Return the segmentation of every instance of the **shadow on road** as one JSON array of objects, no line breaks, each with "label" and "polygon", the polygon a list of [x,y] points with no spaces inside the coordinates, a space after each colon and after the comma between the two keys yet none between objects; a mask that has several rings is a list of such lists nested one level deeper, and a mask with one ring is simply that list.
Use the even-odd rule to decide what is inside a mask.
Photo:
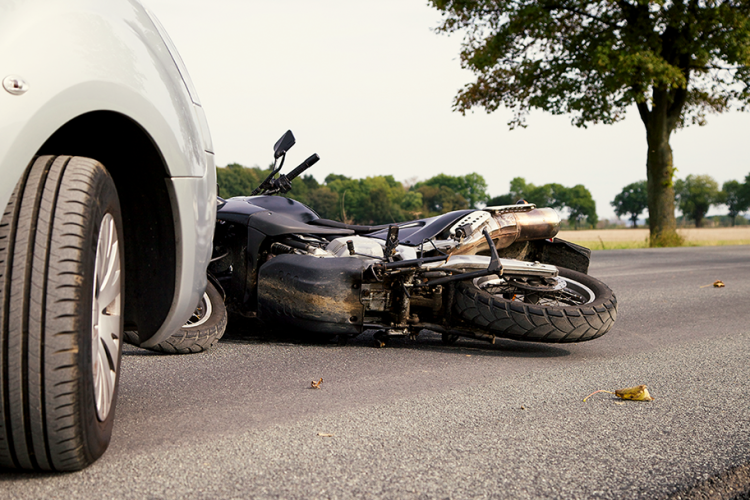
[{"label": "shadow on road", "polygon": [[[458,341],[451,345],[445,345],[442,341],[442,334],[424,330],[416,338],[402,337],[389,337],[384,350],[392,348],[435,351],[459,355],[494,356],[529,358],[548,358],[569,356],[570,352],[558,345],[526,342],[519,342],[498,338],[493,345],[484,341],[461,337]],[[333,348],[360,348],[375,349],[377,343],[374,338],[376,330],[367,330],[358,336],[341,341],[338,335],[329,335],[283,329],[271,329],[261,326],[258,322],[242,318],[234,320],[220,342],[239,344],[286,344],[323,346]]]}]

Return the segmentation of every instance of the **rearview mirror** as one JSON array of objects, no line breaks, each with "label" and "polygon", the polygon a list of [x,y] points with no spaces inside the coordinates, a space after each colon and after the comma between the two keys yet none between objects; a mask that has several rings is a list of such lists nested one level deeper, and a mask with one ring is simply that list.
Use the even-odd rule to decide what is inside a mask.
[{"label": "rearview mirror", "polygon": [[277,159],[284,155],[296,142],[295,138],[290,129],[274,144],[274,159]]}]

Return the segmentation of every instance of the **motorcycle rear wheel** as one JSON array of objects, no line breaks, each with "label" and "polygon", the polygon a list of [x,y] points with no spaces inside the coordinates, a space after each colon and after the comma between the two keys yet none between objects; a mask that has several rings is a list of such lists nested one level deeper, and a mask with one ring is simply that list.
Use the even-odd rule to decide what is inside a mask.
[{"label": "motorcycle rear wheel", "polygon": [[600,337],[610,330],[617,317],[617,302],[614,293],[602,282],[585,274],[559,267],[559,279],[554,283],[531,277],[484,277],[460,282],[457,286],[454,308],[462,318],[476,327],[499,337],[522,341],[550,343],[567,343],[587,341]]}]

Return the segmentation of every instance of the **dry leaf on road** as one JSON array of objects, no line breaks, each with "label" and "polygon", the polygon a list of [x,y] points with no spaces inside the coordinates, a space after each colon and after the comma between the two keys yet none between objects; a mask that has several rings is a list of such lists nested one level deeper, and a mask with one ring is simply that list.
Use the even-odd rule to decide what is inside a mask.
[{"label": "dry leaf on road", "polygon": [[614,394],[622,399],[630,400],[643,401],[652,401],[654,398],[650,396],[648,391],[647,386],[642,384],[642,385],[637,386],[625,389],[616,390]]},{"label": "dry leaf on road", "polygon": [[620,398],[625,400],[644,401],[652,401],[654,398],[649,393],[646,385],[642,384],[642,385],[632,387],[624,389],[619,389],[614,392],[605,390],[598,390],[583,399],[584,403],[589,398],[595,394],[602,392],[613,394]]}]

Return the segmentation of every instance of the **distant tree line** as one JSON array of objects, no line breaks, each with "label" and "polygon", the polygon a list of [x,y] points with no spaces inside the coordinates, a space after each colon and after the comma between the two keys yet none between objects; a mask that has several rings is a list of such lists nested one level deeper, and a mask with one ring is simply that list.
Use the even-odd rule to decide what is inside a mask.
[{"label": "distant tree line", "polygon": [[[717,182],[708,175],[689,175],[684,179],[677,179],[674,183],[675,199],[677,206],[685,218],[694,222],[696,227],[702,227],[706,215],[712,206],[725,205],[728,210],[728,216],[733,227],[738,215],[750,209],[750,173],[742,182],[735,180],[725,181],[720,190]],[[646,181],[642,180],[625,186],[611,203],[619,217],[627,217],[636,228],[638,219],[647,208],[647,190]]]},{"label": "distant tree line", "polygon": [[[321,184],[311,175],[302,176],[295,181],[287,196],[306,204],[324,218],[360,224],[385,224],[438,215],[449,211],[483,206],[489,197],[487,193],[487,185],[482,175],[472,173],[462,176],[452,176],[441,174],[407,187],[392,176],[374,176],[358,179],[330,173]],[[223,168],[216,169],[221,196],[225,198],[248,195],[271,171],[257,167],[247,168],[233,162]]]},{"label": "distant tree line", "polygon": [[[285,195],[307,205],[324,218],[359,224],[384,224],[434,216],[455,210],[488,206],[514,204],[521,199],[541,207],[551,207],[567,214],[569,224],[573,227],[595,227],[598,220],[595,203],[588,189],[581,185],[567,187],[555,183],[536,186],[519,177],[511,180],[509,193],[492,198],[488,195],[486,180],[476,172],[460,176],[439,174],[426,180],[408,185],[395,180],[393,176],[374,176],[358,179],[336,174],[329,174],[321,184],[309,174],[295,180],[292,189]],[[247,168],[235,162],[217,170],[220,195],[225,198],[247,195],[270,173],[270,169],[255,167]]]},{"label": "distant tree line", "polygon": [[[449,211],[487,206],[508,205],[524,200],[540,207],[551,207],[564,214],[570,227],[577,229],[597,226],[598,220],[595,202],[589,190],[581,184],[569,187],[556,183],[537,185],[527,182],[522,176],[511,179],[509,193],[493,197],[489,196],[484,178],[475,172],[461,176],[440,174],[423,181],[406,184],[395,180],[393,176],[374,176],[358,179],[336,174],[329,174],[322,184],[309,174],[296,180],[287,195],[309,206],[324,218],[360,224],[385,224],[438,215]],[[700,228],[711,206],[726,206],[730,223],[734,227],[738,215],[750,209],[750,172],[742,182],[735,180],[725,181],[720,190],[718,183],[708,175],[691,175],[674,181],[675,201],[684,218],[692,221]],[[217,170],[220,195],[226,198],[247,195],[270,173],[270,169],[248,168],[235,162]],[[617,216],[627,218],[634,228],[648,207],[647,182],[643,180],[626,185],[611,203]]]},{"label": "distant tree line", "polygon": [[576,229],[588,227],[596,227],[598,220],[595,203],[589,190],[580,184],[570,187],[566,187],[560,184],[552,183],[537,186],[526,182],[524,178],[516,177],[510,183],[510,192],[506,194],[489,199],[487,203],[489,206],[514,204],[521,199],[541,207],[550,207],[566,213],[569,225]]}]

